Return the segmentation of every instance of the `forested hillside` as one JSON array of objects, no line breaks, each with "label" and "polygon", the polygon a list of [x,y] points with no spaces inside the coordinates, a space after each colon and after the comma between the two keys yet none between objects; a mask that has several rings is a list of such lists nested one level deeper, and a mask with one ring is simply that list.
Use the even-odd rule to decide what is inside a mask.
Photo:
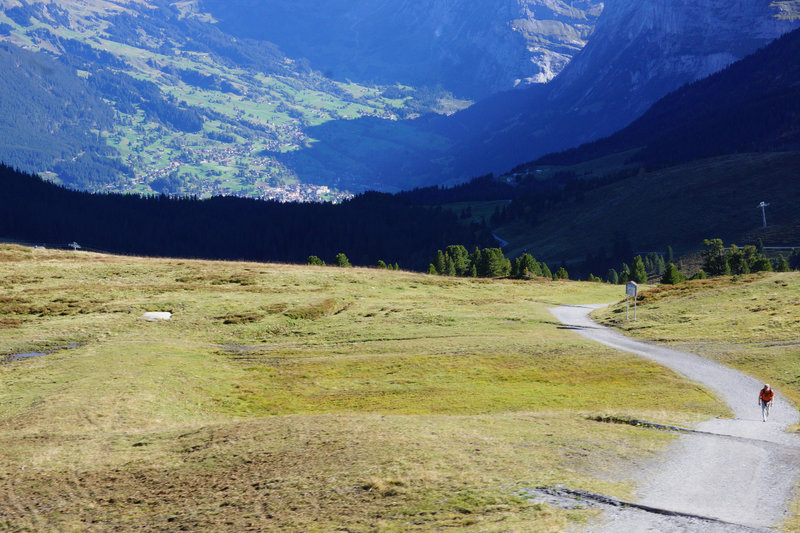
[{"label": "forested hillside", "polygon": [[455,213],[440,208],[432,209],[411,205],[402,199],[379,193],[367,193],[340,204],[291,204],[230,197],[217,197],[205,200],[159,196],[144,197],[114,194],[99,195],[73,191],[43,181],[0,165],[0,238],[59,247],[75,242],[85,248],[120,253],[159,256],[234,259],[304,263],[311,254],[331,263],[337,253],[345,253],[354,265],[373,266],[380,260],[410,269],[424,270],[433,251],[454,242],[472,246],[490,246],[495,242],[487,228],[479,224],[462,224]]},{"label": "forested hillside", "polygon": [[92,173],[64,172],[72,178],[70,185],[83,188],[101,187],[107,184],[113,185],[132,178],[131,171],[112,157],[119,155],[116,150],[106,145],[97,133],[113,125],[114,111],[85,79],[77,77],[71,68],[47,56],[30,52],[5,44],[0,44],[0,111],[0,161],[22,168],[49,168],[70,166],[75,169],[88,159],[92,161]]}]

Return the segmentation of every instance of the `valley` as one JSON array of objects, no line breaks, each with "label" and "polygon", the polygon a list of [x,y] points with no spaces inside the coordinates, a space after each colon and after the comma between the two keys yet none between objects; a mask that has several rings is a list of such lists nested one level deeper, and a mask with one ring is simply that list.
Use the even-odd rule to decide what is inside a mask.
[{"label": "valley", "polygon": [[[388,121],[433,111],[454,110],[469,104],[442,93],[426,90],[424,98],[416,96],[424,91],[402,86],[368,86],[331,80],[310,69],[306,62],[288,59],[269,43],[231,39],[197,15],[182,12],[170,5],[113,2],[90,3],[80,9],[69,3],[36,3],[14,6],[0,13],[4,41],[27,50],[51,53],[75,71],[62,76],[74,76],[87,92],[97,93],[112,110],[112,119],[94,134],[98,145],[135,177],[121,180],[118,172],[97,175],[97,165],[90,160],[85,167],[68,168],[41,156],[19,166],[74,188],[102,192],[160,193],[203,197],[233,195],[287,201],[339,201],[352,195],[348,184],[340,179],[317,183],[301,180],[274,156],[313,143],[303,130],[326,121],[373,117]],[[21,164],[12,153],[0,154],[7,164]],[[71,150],[72,162],[83,158],[80,148]],[[36,62],[33,55],[23,59]]]}]

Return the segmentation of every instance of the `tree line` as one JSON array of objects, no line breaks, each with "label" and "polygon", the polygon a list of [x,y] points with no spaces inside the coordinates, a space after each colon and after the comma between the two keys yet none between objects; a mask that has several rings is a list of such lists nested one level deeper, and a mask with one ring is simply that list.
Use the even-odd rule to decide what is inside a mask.
[{"label": "tree line", "polygon": [[565,267],[561,267],[553,274],[546,263],[537,261],[531,254],[525,253],[513,260],[507,259],[500,248],[475,248],[471,253],[462,245],[450,245],[443,250],[437,250],[428,268],[428,273],[436,275],[466,277],[531,279],[535,278],[570,279]]},{"label": "tree line", "polygon": [[234,197],[216,197],[207,199],[111,194],[94,194],[69,190],[0,164],[0,237],[31,243],[62,246],[74,241],[84,247],[113,253],[218,259],[234,259],[302,263],[312,254],[322,257],[332,257],[345,251],[352,263],[363,266],[375,265],[378,260],[397,262],[412,270],[425,271],[431,251],[454,241],[466,242],[473,246],[485,246],[494,241],[487,228],[479,224],[465,225],[452,211],[411,205],[389,194],[365,193],[341,204],[293,204]]}]

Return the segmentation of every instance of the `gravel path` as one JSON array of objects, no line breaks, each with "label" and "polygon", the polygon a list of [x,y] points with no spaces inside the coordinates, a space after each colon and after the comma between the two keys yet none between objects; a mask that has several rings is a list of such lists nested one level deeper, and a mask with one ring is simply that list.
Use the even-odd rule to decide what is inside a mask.
[{"label": "gravel path", "polygon": [[709,420],[694,428],[714,435],[685,434],[672,444],[661,459],[642,472],[636,502],[648,506],[717,519],[729,523],[724,525],[656,515],[631,509],[611,510],[605,512],[607,523],[592,528],[593,531],[615,532],[674,531],[749,531],[776,528],[789,516],[788,504],[793,496],[800,471],[800,438],[785,432],[787,426],[800,421],[797,410],[777,393],[770,418],[766,423],[762,422],[757,397],[762,384],[754,378],[695,355],[631,339],[593,322],[587,315],[601,305],[589,306],[562,306],[549,309],[563,324],[585,337],[617,349],[634,353],[666,366],[712,390],[730,406],[736,418]]}]

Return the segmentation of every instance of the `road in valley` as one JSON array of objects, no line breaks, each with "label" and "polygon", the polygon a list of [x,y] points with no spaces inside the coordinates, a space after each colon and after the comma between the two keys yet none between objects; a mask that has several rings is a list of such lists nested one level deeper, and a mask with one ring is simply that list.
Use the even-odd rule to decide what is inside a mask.
[{"label": "road in valley", "polygon": [[695,355],[628,338],[591,320],[589,313],[600,306],[561,306],[549,309],[564,325],[589,339],[623,351],[631,352],[666,366],[713,391],[728,404],[734,414],[734,419],[715,419],[699,424],[695,429],[704,433],[683,434],[672,444],[661,458],[638,475],[639,487],[635,503],[657,508],[711,518],[716,521],[661,515],[631,508],[608,508],[603,524],[595,524],[590,530],[608,532],[725,532],[777,530],[790,515],[789,505],[793,498],[800,471],[800,437],[785,432],[787,426],[800,421],[797,410],[777,393],[770,419],[764,424],[757,401],[758,393],[763,384],[750,376]]}]

